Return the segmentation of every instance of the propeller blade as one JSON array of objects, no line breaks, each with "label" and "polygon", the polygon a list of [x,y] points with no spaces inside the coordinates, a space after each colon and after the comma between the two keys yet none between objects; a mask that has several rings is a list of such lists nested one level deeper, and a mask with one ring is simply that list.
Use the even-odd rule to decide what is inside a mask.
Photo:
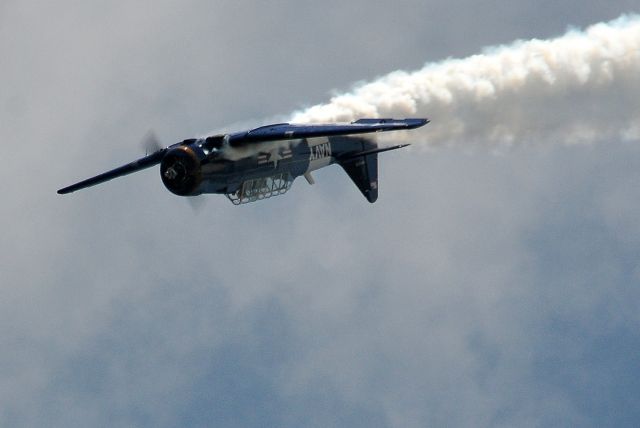
[{"label": "propeller blade", "polygon": [[154,131],[150,130],[146,134],[141,142],[142,146],[144,149],[146,154],[155,153],[163,148],[161,144]]},{"label": "propeller blade", "polygon": [[205,206],[206,202],[206,199],[204,195],[199,195],[197,196],[191,196],[187,197],[187,201],[188,201],[192,209],[195,213],[198,213],[202,211]]}]

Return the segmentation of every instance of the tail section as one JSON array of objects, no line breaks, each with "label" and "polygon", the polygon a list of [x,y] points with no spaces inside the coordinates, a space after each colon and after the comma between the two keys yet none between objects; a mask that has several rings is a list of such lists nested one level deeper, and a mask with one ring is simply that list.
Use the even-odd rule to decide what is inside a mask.
[{"label": "tail section", "polygon": [[337,157],[338,162],[370,203],[374,203],[378,197],[378,153],[397,149],[408,146],[410,144],[405,144],[387,147],[379,147],[373,142],[369,140],[360,138],[343,138],[345,139],[338,141],[344,145],[348,142],[354,145],[351,150]]},{"label": "tail section", "polygon": [[378,197],[378,168],[377,153],[354,157],[340,162],[341,166],[345,171],[370,203],[374,203]]}]

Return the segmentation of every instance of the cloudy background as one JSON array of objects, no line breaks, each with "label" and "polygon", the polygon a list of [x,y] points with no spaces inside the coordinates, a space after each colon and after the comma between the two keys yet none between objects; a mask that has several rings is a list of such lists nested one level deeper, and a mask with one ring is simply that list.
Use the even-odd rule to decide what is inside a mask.
[{"label": "cloudy background", "polygon": [[486,46],[535,37],[546,38],[638,10],[636,1],[582,2],[530,2],[526,1],[456,2],[400,1],[303,2],[171,1],[109,2],[4,0],[0,5],[0,138],[3,148],[0,259],[0,426],[599,426],[638,426],[640,419],[640,148],[637,141],[604,140],[592,145],[521,145],[498,155],[459,147],[395,152],[381,156],[379,202],[369,205],[339,167],[318,171],[314,188],[300,180],[287,196],[236,208],[221,196],[210,196],[199,214],[164,189],[155,169],[63,197],[56,189],[140,156],[139,139],[152,127],[166,144],[209,131],[260,123],[324,101],[360,82],[400,69],[413,70],[428,62],[474,54]]}]

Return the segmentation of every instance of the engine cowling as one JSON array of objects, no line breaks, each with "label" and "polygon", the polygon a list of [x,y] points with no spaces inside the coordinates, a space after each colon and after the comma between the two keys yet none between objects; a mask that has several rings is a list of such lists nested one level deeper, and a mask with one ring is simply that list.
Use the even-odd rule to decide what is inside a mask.
[{"label": "engine cowling", "polygon": [[191,196],[199,194],[199,188],[202,181],[201,166],[201,159],[193,148],[189,146],[181,146],[169,150],[162,159],[160,169],[162,181],[167,189],[173,193],[180,196]]}]

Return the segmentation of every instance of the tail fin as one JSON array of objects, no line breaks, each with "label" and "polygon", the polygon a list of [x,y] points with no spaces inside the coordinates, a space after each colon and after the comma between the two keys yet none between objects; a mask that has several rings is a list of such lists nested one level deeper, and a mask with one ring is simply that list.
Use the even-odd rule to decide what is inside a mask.
[{"label": "tail fin", "polygon": [[410,144],[404,144],[387,147],[379,147],[373,142],[365,138],[343,137],[342,143],[350,142],[355,150],[347,153],[338,158],[338,162],[370,203],[374,203],[378,197],[378,153],[394,150],[408,146]]},{"label": "tail fin", "polygon": [[341,166],[360,190],[365,197],[370,203],[374,203],[378,197],[378,170],[377,153],[354,157],[340,162]]}]

